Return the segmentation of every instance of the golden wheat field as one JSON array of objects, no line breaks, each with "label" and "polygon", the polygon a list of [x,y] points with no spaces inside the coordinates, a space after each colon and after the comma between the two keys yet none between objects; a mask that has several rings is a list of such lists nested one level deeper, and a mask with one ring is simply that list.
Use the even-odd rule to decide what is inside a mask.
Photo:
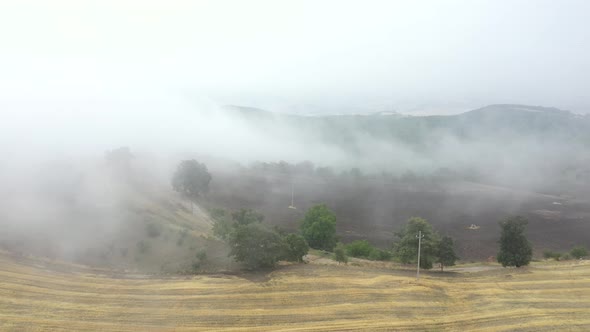
[{"label": "golden wheat field", "polygon": [[17,257],[4,253],[0,257],[0,331],[178,331],[211,330],[245,331],[306,331],[317,330],[340,331],[354,330],[497,331],[590,331],[590,264],[586,262],[538,263],[523,269],[497,269],[485,270],[464,268],[462,272],[440,274],[435,272],[425,273],[418,283],[410,271],[348,266],[330,266],[311,264],[285,266],[271,272],[259,274],[158,277],[128,274],[118,275],[111,272],[32,258]]}]

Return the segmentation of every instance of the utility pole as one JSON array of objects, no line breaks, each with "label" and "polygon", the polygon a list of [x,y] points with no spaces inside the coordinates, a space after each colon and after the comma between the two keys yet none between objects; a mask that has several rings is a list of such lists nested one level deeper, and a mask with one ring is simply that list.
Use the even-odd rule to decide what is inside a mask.
[{"label": "utility pole", "polygon": [[418,235],[416,235],[416,238],[418,238],[418,253],[417,270],[417,281],[419,280],[420,266],[420,259],[421,243],[421,239],[425,236],[421,234],[421,232],[420,230]]},{"label": "utility pole", "polygon": [[294,205],[294,179],[292,182],[292,196],[291,205],[288,207],[291,209],[296,209],[296,207]]}]

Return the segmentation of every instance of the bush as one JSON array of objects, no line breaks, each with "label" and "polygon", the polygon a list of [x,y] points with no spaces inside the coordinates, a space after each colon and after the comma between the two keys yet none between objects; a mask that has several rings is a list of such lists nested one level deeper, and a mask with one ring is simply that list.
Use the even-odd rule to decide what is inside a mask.
[{"label": "bush", "polygon": [[205,250],[200,250],[196,255],[196,259],[193,263],[191,267],[192,267],[193,272],[195,272],[205,267],[208,262],[207,258],[207,254]]},{"label": "bush", "polygon": [[570,253],[566,253],[561,256],[561,260],[570,260],[572,259],[572,255],[571,257]]},{"label": "bush", "polygon": [[582,246],[576,246],[570,251],[570,255],[575,258],[578,259],[588,256],[588,252],[586,248]]},{"label": "bush", "polygon": [[374,247],[371,253],[368,258],[371,260],[386,261],[388,261],[392,259],[393,255],[390,251],[382,250],[375,248]]},{"label": "bush", "polygon": [[546,259],[555,259],[553,260],[559,261],[562,255],[562,254],[558,252],[554,252],[549,250],[547,250],[543,252],[543,257]]},{"label": "bush", "polygon": [[357,240],[345,246],[346,254],[352,257],[363,258],[371,260],[375,260],[384,261],[392,259],[392,253],[388,251],[381,250],[373,246],[366,240]]},{"label": "bush", "polygon": [[345,248],[343,244],[342,243],[338,243],[335,248],[334,251],[334,259],[339,263],[343,263],[347,264],[348,262],[348,258],[346,255]]},{"label": "bush", "polygon": [[346,254],[349,256],[360,258],[368,258],[375,249],[367,240],[357,240],[345,246]]}]

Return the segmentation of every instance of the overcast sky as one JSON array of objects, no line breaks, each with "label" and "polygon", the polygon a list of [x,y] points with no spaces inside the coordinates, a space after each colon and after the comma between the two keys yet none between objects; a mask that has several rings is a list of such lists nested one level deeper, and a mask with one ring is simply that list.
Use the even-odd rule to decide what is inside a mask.
[{"label": "overcast sky", "polygon": [[589,112],[590,62],[590,1],[408,1],[107,1],[40,1],[4,0],[0,5],[0,112],[20,111],[51,112],[40,106],[46,103],[92,105],[94,110],[103,111],[97,104],[147,102],[151,100],[184,99],[206,100],[221,104],[240,104],[280,111],[315,112],[334,112],[340,109],[393,109],[410,112],[443,112],[495,103],[517,103],[558,107],[578,112]]}]

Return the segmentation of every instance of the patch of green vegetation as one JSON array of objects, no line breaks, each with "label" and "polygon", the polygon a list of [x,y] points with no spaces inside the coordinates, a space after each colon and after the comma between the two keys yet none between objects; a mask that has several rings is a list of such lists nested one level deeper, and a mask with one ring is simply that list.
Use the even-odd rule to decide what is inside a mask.
[{"label": "patch of green vegetation", "polygon": [[585,247],[581,246],[576,246],[570,251],[570,255],[576,259],[580,259],[585,257],[588,256],[588,251]]},{"label": "patch of green vegetation", "polygon": [[366,240],[357,240],[345,246],[346,254],[352,257],[383,261],[391,260],[392,256],[391,252],[379,249],[373,246]]},{"label": "patch of green vegetation", "polygon": [[342,263],[347,264],[348,262],[348,258],[346,254],[346,249],[344,245],[341,242],[337,243],[334,249],[334,258],[338,263]]}]

